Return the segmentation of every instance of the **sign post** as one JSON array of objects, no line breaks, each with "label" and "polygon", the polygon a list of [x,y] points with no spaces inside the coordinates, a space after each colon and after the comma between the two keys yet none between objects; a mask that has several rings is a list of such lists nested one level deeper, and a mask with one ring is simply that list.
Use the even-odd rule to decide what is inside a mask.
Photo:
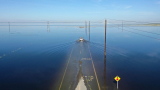
[{"label": "sign post", "polygon": [[118,82],[121,78],[118,76],[117,76],[114,78],[117,82],[117,90],[118,88]]}]

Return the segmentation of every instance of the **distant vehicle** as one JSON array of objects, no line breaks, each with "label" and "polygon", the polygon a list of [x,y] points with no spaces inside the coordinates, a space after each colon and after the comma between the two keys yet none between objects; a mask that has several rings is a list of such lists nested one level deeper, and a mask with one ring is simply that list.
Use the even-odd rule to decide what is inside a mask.
[{"label": "distant vehicle", "polygon": [[81,37],[76,41],[81,42],[86,42],[86,40]]},{"label": "distant vehicle", "polygon": [[81,36],[79,40],[80,41],[84,41],[84,40]]}]

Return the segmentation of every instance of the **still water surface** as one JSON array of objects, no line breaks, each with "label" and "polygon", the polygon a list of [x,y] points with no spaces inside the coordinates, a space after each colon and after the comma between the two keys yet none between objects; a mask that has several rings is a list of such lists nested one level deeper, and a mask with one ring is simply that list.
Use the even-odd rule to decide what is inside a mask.
[{"label": "still water surface", "polygon": [[[144,30],[141,31],[130,29],[126,27],[123,27],[123,31],[121,27],[113,27],[108,25],[107,29],[106,64],[104,62],[104,46],[105,42],[104,35],[104,27],[90,27],[90,42],[89,39],[89,32],[85,33],[85,28],[81,28],[74,26],[50,26],[50,30],[47,31],[47,26],[11,26],[9,31],[9,26],[0,26],[0,90],[59,90],[60,85],[69,59],[72,51],[72,54],[71,58],[77,58],[77,64],[73,65],[74,59],[71,59],[66,76],[62,85],[62,90],[71,90],[77,86],[76,78],[78,75],[82,75],[93,76],[94,80],[89,82],[89,83],[92,90],[98,90],[97,84],[96,77],[92,69],[93,69],[92,64],[88,61],[82,61],[82,67],[79,66],[78,61],[82,58],[91,58],[88,49],[89,49],[91,54],[94,65],[101,90],[104,90],[104,86],[108,90],[116,90],[116,83],[113,78],[118,75],[122,78],[119,82],[119,90],[159,90],[160,78],[160,39],[160,27],[151,27],[147,26],[137,27],[130,27],[135,29]],[[84,43],[80,43],[76,41],[81,37],[88,41]],[[80,56],[78,52],[82,50],[82,55]],[[85,67],[85,65],[92,66],[90,67]],[[76,73],[68,73],[74,71]],[[72,89],[69,85],[73,85]],[[87,83],[84,79],[85,84],[87,85]],[[77,67],[74,69],[74,65]],[[89,86],[85,86],[88,88],[89,90]],[[72,74],[76,74],[74,75],[71,77]],[[72,82],[70,84],[69,80]],[[106,68],[106,71],[103,69]],[[106,85],[103,83],[106,82]],[[147,33],[152,32],[154,33]]]}]

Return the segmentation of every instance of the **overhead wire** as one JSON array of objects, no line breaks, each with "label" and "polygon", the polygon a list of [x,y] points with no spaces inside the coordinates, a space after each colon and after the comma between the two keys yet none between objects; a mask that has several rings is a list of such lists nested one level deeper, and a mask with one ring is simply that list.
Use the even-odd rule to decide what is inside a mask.
[{"label": "overhead wire", "polygon": [[[160,40],[159,38],[157,38],[146,35],[135,32],[129,30],[123,29],[124,31],[128,31],[128,32],[136,34],[147,37],[154,39]],[[116,26],[116,28],[117,28],[117,27]]]}]

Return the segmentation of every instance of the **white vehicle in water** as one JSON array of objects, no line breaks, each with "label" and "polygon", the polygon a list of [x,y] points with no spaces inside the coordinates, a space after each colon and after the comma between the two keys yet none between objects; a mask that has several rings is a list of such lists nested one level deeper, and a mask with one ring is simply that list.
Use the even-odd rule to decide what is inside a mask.
[{"label": "white vehicle in water", "polygon": [[79,40],[80,41],[84,41],[84,40],[81,36]]}]

